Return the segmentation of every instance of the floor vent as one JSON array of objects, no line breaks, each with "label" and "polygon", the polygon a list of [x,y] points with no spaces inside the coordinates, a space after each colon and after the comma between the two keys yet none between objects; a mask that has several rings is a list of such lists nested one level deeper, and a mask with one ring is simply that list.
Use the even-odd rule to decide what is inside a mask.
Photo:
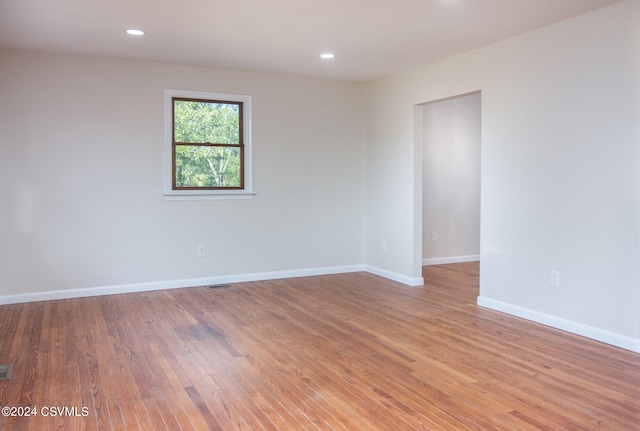
[{"label": "floor vent", "polygon": [[205,287],[208,289],[216,289],[225,288],[229,288],[233,285],[229,284],[217,284],[215,285],[209,285]]},{"label": "floor vent", "polygon": [[7,380],[11,377],[12,369],[12,365],[8,364],[10,365],[0,365],[0,380]]}]

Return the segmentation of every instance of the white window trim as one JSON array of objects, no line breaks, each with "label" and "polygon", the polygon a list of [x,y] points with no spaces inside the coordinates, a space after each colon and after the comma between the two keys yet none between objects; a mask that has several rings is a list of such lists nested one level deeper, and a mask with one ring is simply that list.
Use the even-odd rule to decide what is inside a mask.
[{"label": "white window trim", "polygon": [[[165,200],[209,200],[232,199],[250,199],[256,194],[253,190],[252,177],[252,140],[251,131],[252,97],[248,95],[233,94],[193,91],[170,89],[164,89],[165,126],[165,187],[164,194]],[[172,155],[173,122],[172,113],[172,100],[175,97],[231,101],[236,102],[243,102],[243,133],[244,155],[244,190],[173,190],[172,185],[173,166]]]}]

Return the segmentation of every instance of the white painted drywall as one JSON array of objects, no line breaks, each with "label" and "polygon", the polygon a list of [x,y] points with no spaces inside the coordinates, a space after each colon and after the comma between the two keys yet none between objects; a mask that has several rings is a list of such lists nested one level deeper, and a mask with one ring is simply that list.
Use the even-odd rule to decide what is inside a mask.
[{"label": "white painted drywall", "polygon": [[423,184],[423,248],[422,259],[429,262],[447,260],[463,259],[480,254],[480,106],[481,98],[480,93],[467,94],[425,104],[423,108],[424,145]]},{"label": "white painted drywall", "polygon": [[[365,92],[362,84],[271,74],[262,74],[69,55],[46,54],[3,50],[0,56],[0,296],[243,274],[293,271],[364,264],[365,158]],[[163,92],[165,88],[253,95],[253,183],[257,194],[249,201],[165,201],[163,197],[164,173],[164,131]],[[197,246],[206,245],[207,257],[197,257]]]},{"label": "white painted drywall", "polygon": [[[418,277],[422,212],[421,193],[413,193],[422,182],[421,149],[417,137],[415,107],[419,104],[480,90],[482,94],[481,215],[481,298],[523,310],[557,323],[568,322],[617,339],[620,345],[640,350],[640,121],[640,1],[628,1],[434,64],[370,83],[368,93],[367,200],[367,264],[411,277]],[[549,287],[549,270],[560,270],[561,288]],[[387,253],[378,249],[381,239],[389,241]]]}]

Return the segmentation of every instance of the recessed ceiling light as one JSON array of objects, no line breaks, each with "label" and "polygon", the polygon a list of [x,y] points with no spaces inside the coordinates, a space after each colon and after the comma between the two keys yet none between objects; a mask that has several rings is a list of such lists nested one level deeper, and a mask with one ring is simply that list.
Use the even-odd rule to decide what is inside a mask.
[{"label": "recessed ceiling light", "polygon": [[145,34],[144,31],[136,29],[130,29],[126,31],[127,34],[136,36],[140,36]]},{"label": "recessed ceiling light", "polygon": [[331,59],[335,58],[335,54],[331,53],[324,53],[319,56],[323,59]]}]

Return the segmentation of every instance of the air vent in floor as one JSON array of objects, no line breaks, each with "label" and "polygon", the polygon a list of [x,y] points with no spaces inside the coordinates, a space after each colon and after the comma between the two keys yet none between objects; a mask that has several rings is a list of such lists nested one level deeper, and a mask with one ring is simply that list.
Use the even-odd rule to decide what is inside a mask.
[{"label": "air vent in floor", "polygon": [[209,285],[205,287],[208,289],[213,289],[228,288],[232,286],[231,284],[218,284],[214,285]]},{"label": "air vent in floor", "polygon": [[12,369],[12,365],[8,364],[10,365],[0,365],[0,380],[7,380],[11,377]]}]

